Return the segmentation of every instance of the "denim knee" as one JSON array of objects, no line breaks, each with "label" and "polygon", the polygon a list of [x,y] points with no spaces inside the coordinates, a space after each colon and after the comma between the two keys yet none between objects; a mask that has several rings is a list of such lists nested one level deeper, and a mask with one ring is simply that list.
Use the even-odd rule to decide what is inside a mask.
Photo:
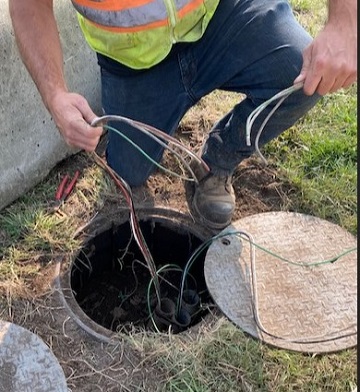
[{"label": "denim knee", "polygon": [[146,161],[147,160],[142,160],[128,164],[124,164],[124,162],[120,156],[114,156],[114,154],[109,153],[109,149],[108,147],[107,156],[107,161],[110,167],[131,187],[138,187],[144,185],[154,170],[155,169],[155,165]]},{"label": "denim knee", "polygon": [[[144,184],[155,169],[156,163],[160,162],[163,152],[163,148],[158,144],[139,132],[128,129],[121,127],[122,132],[135,146],[127,140],[113,132],[109,132],[108,137],[108,144],[106,154],[107,161],[111,168],[132,187],[140,186]],[[115,124],[112,125],[114,129]]]}]

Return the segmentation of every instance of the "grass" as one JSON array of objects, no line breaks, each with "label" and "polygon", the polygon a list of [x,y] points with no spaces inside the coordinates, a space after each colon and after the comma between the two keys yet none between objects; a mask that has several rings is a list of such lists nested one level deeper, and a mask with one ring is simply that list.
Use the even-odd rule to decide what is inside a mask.
[{"label": "grass", "polygon": [[[276,392],[300,391],[305,392],[351,392],[357,381],[357,349],[351,349],[328,355],[307,355],[269,347],[246,335],[223,317],[215,314],[210,323],[199,327],[198,333],[185,336],[159,336],[137,334],[126,338],[134,350],[140,355],[141,361],[149,370],[162,374],[156,389],[141,389],[147,391],[181,392],[235,392],[239,391]],[[290,184],[293,190],[289,206],[293,210],[311,214],[333,221],[353,233],[357,233],[357,106],[356,85],[350,89],[324,97],[318,105],[300,121],[280,137],[267,145],[263,152],[284,182]],[[80,247],[80,241],[74,234],[81,230],[81,222],[88,221],[103,205],[105,199],[118,197],[113,185],[95,165],[86,167],[74,193],[68,200],[65,215],[49,214],[48,207],[59,179],[53,174],[61,171],[61,167],[36,187],[0,213],[0,317],[7,319],[9,303],[13,304],[27,299],[22,288],[28,288],[36,277],[42,274],[42,268],[50,263],[58,255],[75,252]],[[194,127],[200,117],[203,127],[209,129],[214,121],[235,102],[236,96],[217,91],[205,98],[189,112],[183,123],[184,129]],[[298,19],[315,35],[325,18],[325,1],[292,0]]]},{"label": "grass", "polygon": [[343,91],[324,97],[320,103],[298,123],[276,140],[272,141],[265,149],[266,153],[279,168],[281,173],[297,188],[297,196],[294,202],[294,208],[303,212],[310,213],[339,224],[355,234],[357,230],[357,137],[356,86],[354,86],[345,93]]},{"label": "grass", "polygon": [[138,350],[143,353],[145,358],[152,352],[151,365],[162,369],[167,380],[159,390],[169,392],[180,392],[184,391],[197,392],[244,392],[248,391],[267,392],[273,391],[280,392],[298,391],[311,392],[329,391],[334,392],[352,391],[356,384],[356,355],[355,350],[346,350],[337,354],[317,355],[303,354],[281,350],[264,345],[249,337],[236,327],[223,318],[218,319],[212,325],[203,327],[195,337],[184,339],[178,336],[172,337],[171,341],[158,339],[154,341],[150,336],[145,338]]}]

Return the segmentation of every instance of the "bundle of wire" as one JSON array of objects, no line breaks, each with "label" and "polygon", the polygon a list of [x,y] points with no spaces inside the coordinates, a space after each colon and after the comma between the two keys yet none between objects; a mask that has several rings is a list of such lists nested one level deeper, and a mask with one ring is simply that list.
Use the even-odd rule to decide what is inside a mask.
[{"label": "bundle of wire", "polygon": [[[150,161],[155,165],[164,171],[185,180],[197,182],[197,179],[189,163],[185,160],[183,156],[167,144],[163,141],[165,141],[177,148],[199,163],[203,167],[206,172],[211,171],[205,161],[184,145],[175,138],[158,129],[147,124],[118,115],[103,115],[105,116],[95,118],[92,122],[90,126],[97,126],[101,125],[105,128],[119,135],[139,151]],[[191,178],[184,177],[167,169],[154,160],[148,155],[135,143],[123,133],[117,129],[106,124],[109,121],[115,121],[127,123],[137,130],[143,133],[155,141],[163,147],[168,150],[178,158],[191,174]]]},{"label": "bundle of wire", "polygon": [[260,151],[259,146],[259,140],[262,133],[265,127],[269,120],[275,112],[284,101],[290,95],[296,91],[300,90],[303,86],[303,82],[301,82],[281,91],[265,102],[257,107],[248,117],[246,124],[246,144],[251,147],[251,133],[253,125],[256,119],[264,109],[265,109],[274,101],[279,100],[277,103],[269,113],[262,123],[259,129],[255,138],[255,150],[266,165],[267,161]]},{"label": "bundle of wire", "polygon": [[108,172],[116,185],[122,192],[124,196],[130,212],[130,221],[132,232],[142,254],[146,262],[149,269],[151,275],[155,282],[156,293],[158,301],[160,301],[160,297],[158,277],[156,271],[156,266],[154,262],[153,258],[144,238],[141,230],[139,224],[136,214],[133,201],[132,194],[131,190],[129,186],[114,170],[110,168],[104,160],[95,153],[92,153],[93,158],[98,165]]}]

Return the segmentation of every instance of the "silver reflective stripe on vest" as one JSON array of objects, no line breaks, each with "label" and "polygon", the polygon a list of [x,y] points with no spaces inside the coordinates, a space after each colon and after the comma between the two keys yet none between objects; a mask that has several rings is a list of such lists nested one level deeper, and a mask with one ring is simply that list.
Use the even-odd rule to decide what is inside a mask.
[{"label": "silver reflective stripe on vest", "polygon": [[[155,0],[150,3],[141,6],[119,11],[107,11],[94,9],[90,7],[82,6],[73,1],[72,2],[76,10],[87,19],[101,25],[111,27],[121,27],[126,28],[140,26],[166,19],[168,15],[167,9],[163,0]],[[172,0],[178,11],[188,4],[192,2],[192,0]]]}]

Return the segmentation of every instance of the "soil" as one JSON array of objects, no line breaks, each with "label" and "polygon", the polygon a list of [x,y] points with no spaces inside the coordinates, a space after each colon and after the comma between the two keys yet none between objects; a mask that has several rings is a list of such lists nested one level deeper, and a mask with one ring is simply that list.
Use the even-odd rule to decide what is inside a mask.
[{"label": "soil", "polygon": [[[54,285],[54,267],[64,256],[55,255],[51,258],[35,255],[33,259],[23,261],[41,267],[35,279],[25,277],[26,287],[17,285],[16,281],[0,284],[1,293],[0,302],[1,308],[6,310],[0,315],[4,319],[21,325],[39,335],[50,347],[63,369],[67,380],[69,391],[80,392],[158,391],[162,383],[169,376],[158,366],[153,366],[156,359],[146,346],[139,343],[143,340],[139,337],[137,345],[132,344],[120,334],[118,344],[108,344],[97,340],[78,327],[60,300],[57,289]],[[237,200],[234,220],[253,214],[270,211],[288,209],[292,189],[279,178],[274,168],[262,164],[255,156],[243,162],[234,173],[233,184]],[[190,216],[183,181],[157,171],[149,180],[145,186],[133,190],[134,208],[146,208],[154,206],[162,206]],[[80,153],[69,158],[60,164],[50,175],[56,176],[67,171],[72,172],[76,169],[83,170],[94,163],[86,154]],[[118,194],[106,194],[99,210],[100,215],[112,217],[119,206],[125,203]],[[180,127],[178,138],[190,147],[200,146],[202,135]],[[121,319],[121,314],[114,314],[119,304],[113,304],[108,308],[113,329],[117,330],[116,318]],[[215,323],[221,313],[215,306],[206,318],[206,324]],[[178,171],[178,164],[165,154],[163,165]],[[85,228],[90,217],[85,213],[80,218]],[[196,328],[204,328],[203,322],[191,329],[196,333]],[[77,208],[69,205],[68,215]],[[80,234],[85,238],[89,233],[84,229]],[[82,297],[85,302],[89,300],[89,292]],[[157,336],[159,340],[169,338],[165,336]],[[0,232],[0,241],[5,234]],[[182,339],[186,339],[186,335],[180,334]]]}]

